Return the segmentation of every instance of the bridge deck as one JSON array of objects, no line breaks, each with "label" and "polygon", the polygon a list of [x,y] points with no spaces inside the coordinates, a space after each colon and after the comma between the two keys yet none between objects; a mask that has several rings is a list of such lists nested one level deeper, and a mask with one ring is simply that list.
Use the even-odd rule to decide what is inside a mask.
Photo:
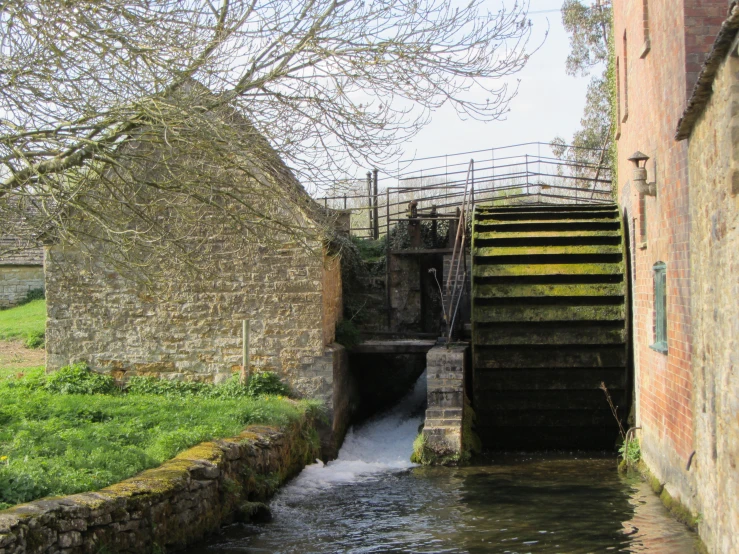
[{"label": "bridge deck", "polygon": [[385,339],[383,340],[367,340],[357,345],[352,349],[352,353],[381,354],[401,354],[426,353],[436,344],[436,340],[410,339]]}]

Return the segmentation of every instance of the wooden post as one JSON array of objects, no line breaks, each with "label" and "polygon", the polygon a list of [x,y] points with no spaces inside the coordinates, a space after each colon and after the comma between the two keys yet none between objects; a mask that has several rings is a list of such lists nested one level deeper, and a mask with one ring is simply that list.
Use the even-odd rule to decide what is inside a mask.
[{"label": "wooden post", "polygon": [[371,239],[374,233],[373,219],[372,192],[372,174],[369,170],[366,175],[367,182],[368,202],[368,226],[369,230],[368,234]]},{"label": "wooden post", "polygon": [[250,324],[248,320],[242,320],[242,370],[241,381],[243,385],[247,384],[250,376],[250,354],[249,350],[250,330]]},{"label": "wooden post", "polygon": [[378,197],[378,169],[374,169],[373,172],[374,176],[373,180],[374,206],[373,210],[374,214],[374,239],[377,240],[379,239],[379,221],[378,214],[379,210]]}]

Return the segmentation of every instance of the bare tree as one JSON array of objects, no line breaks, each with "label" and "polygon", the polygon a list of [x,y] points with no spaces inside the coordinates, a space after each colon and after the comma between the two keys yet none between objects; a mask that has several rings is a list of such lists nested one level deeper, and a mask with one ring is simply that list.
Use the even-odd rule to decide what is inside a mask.
[{"label": "bare tree", "polygon": [[449,102],[462,117],[492,120],[504,114],[514,92],[500,79],[519,70],[529,57],[526,51],[530,30],[525,4],[490,14],[479,0],[459,5],[448,0],[221,0],[196,0],[16,1],[3,1],[0,25],[0,233],[26,230],[29,243],[53,229],[59,239],[81,243],[91,236],[109,245],[111,252],[168,252],[169,258],[187,260],[226,230],[248,240],[282,233],[293,234],[305,228],[301,214],[311,207],[297,180],[310,187],[342,176],[349,165],[376,166],[396,156],[403,143],[425,126],[433,110]]}]

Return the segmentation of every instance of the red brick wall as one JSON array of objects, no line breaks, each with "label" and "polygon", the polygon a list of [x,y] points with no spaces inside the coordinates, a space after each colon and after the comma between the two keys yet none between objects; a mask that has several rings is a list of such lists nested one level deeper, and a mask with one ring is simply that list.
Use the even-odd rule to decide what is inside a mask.
[{"label": "red brick wall", "polygon": [[685,0],[685,29],[686,71],[687,75],[686,84],[687,99],[689,98],[698,76],[705,57],[713,44],[721,24],[727,18],[728,6],[727,0]]},{"label": "red brick wall", "polygon": [[[693,448],[690,295],[690,213],[688,201],[687,143],[674,141],[675,130],[705,54],[709,49],[727,10],[726,0],[648,0],[649,51],[645,47],[644,1],[614,0],[614,30],[616,53],[620,66],[621,116],[625,113],[626,84],[628,84],[628,117],[621,122],[618,143],[618,187],[620,204],[633,206],[632,232],[637,246],[634,256],[634,351],[635,357],[638,424],[642,426],[642,442],[648,458],[651,451],[656,473],[663,478],[682,463],[683,468]],[[664,354],[649,348],[654,341],[654,306],[652,267],[659,261],[667,263],[667,313],[668,353]],[[623,188],[631,179],[633,166],[626,159],[637,149],[651,157],[647,164],[650,181],[657,180],[657,195],[641,203],[633,186]],[[640,227],[646,217],[646,241],[641,236]],[[624,33],[627,37],[628,52],[623,53]]]}]

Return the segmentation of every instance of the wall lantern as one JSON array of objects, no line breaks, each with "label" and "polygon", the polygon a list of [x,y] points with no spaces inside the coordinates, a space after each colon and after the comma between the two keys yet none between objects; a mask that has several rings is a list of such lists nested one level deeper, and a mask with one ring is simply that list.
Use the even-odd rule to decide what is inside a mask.
[{"label": "wall lantern", "polygon": [[633,182],[640,195],[656,196],[656,182],[647,183],[647,174],[646,163],[650,157],[638,151],[633,154],[627,159],[633,163],[635,167],[633,174]]}]

